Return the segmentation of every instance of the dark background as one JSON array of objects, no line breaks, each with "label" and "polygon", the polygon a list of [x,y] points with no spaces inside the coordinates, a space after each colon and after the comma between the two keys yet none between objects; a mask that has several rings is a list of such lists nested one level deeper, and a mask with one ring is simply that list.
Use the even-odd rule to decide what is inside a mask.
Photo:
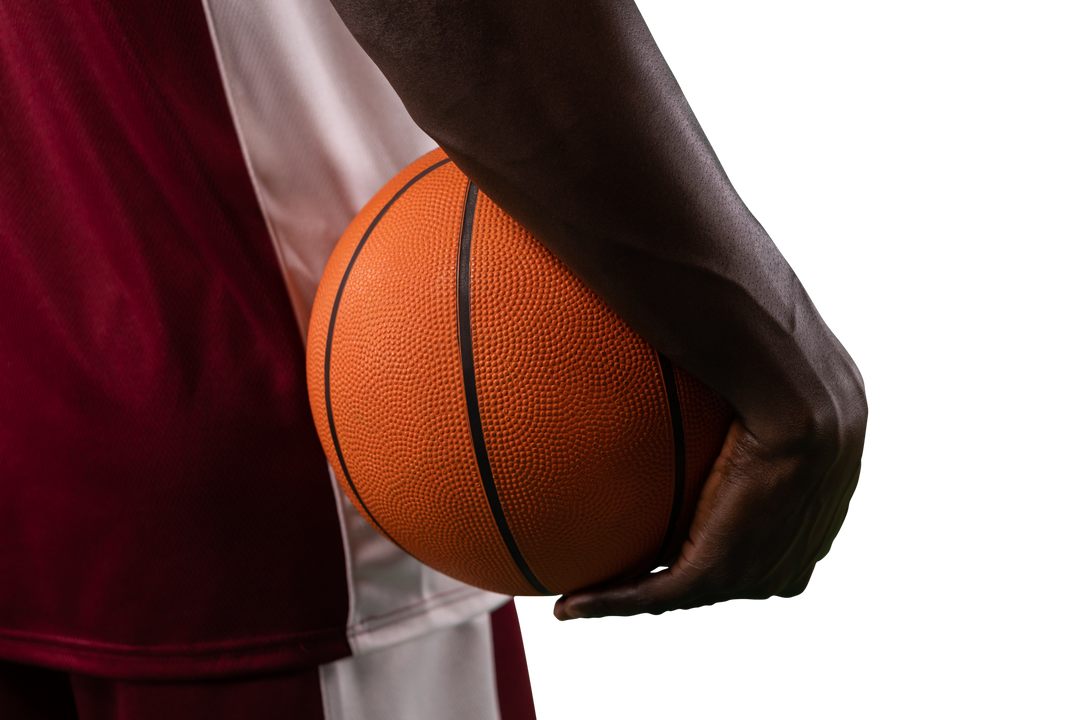
[{"label": "dark background", "polygon": [[[794,263],[825,315],[869,375],[877,377],[872,349],[873,328],[897,334],[875,310],[871,288],[882,283],[874,266],[900,250],[890,235],[896,225],[888,179],[894,171],[893,135],[903,131],[895,66],[871,32],[856,32],[851,18],[819,9],[780,13],[776,5],[731,10],[712,2],[688,13],[684,4],[648,1],[642,6],[679,78],[740,190]],[[833,557],[822,565],[807,596],[790,602],[746,603],[653,619],[557,625],[549,618],[549,601],[519,600],[542,720],[582,718],[719,717],[813,711],[821,701],[832,707],[837,690],[847,697],[855,681],[864,692],[882,680],[882,667],[896,680],[892,658],[907,655],[913,641],[888,579],[897,572],[894,560],[884,558],[900,530],[892,504],[895,488],[882,483],[870,442],[861,489]]]}]

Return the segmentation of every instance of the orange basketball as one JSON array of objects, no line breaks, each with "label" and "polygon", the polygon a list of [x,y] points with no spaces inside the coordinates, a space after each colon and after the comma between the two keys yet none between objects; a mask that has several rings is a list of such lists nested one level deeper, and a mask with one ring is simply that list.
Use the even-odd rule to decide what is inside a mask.
[{"label": "orange basketball", "polygon": [[310,402],[327,456],[355,505],[373,526],[419,560],[448,575],[488,590],[517,595],[561,593],[651,569],[685,536],[703,480],[718,453],[730,419],[727,408],[710,390],[672,365],[626,325],[537,240],[490,201],[439,149],[412,164],[386,185],[351,223],[328,263],[314,306],[307,345]]}]

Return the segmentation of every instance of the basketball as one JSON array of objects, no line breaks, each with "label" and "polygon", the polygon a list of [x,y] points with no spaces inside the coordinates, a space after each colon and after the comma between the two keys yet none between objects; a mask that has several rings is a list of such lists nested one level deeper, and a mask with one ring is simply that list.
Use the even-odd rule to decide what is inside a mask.
[{"label": "basketball", "polygon": [[336,247],[321,280],[310,323],[307,354],[310,403],[323,446],[338,479],[362,515],[382,534],[433,569],[477,587],[512,595],[556,594],[648,571],[678,549],[687,532],[699,492],[726,434],[731,413],[709,389],[659,355],[539,242],[484,195],[439,149],[414,162],[385,186],[355,218]]}]

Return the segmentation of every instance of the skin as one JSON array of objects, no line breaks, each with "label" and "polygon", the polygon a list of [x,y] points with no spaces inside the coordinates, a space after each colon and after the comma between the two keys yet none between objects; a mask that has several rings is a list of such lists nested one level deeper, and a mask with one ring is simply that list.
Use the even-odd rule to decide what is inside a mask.
[{"label": "skin", "polygon": [[867,413],[861,374],[823,321],[790,266],[735,192],[634,4],[624,0],[514,0],[333,0],[347,26],[391,82],[414,119],[480,188],[542,241],[649,342],[724,398],[737,415],[703,490],[689,536],[668,570],[573,593],[558,600],[554,612],[559,619],[667,612],[729,600],[799,595],[840,529],[858,479]]}]

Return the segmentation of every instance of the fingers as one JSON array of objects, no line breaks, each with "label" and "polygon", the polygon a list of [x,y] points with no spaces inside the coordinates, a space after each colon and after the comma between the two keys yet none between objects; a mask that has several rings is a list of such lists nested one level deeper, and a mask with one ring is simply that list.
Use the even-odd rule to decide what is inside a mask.
[{"label": "fingers", "polygon": [[788,598],[794,597],[802,593],[807,587],[817,563],[810,565],[802,575],[782,590],[778,591],[776,595],[781,597]]},{"label": "fingers", "polygon": [[711,575],[722,575],[730,564],[725,557],[733,544],[725,538],[729,534],[730,516],[740,504],[738,498],[753,482],[739,471],[746,463],[746,458],[753,453],[753,439],[737,421],[732,424],[720,455],[702,489],[687,538],[672,565],[666,570],[641,576],[628,581],[608,583],[566,595],[556,603],[554,614],[561,620],[612,615],[625,616],[647,613],[655,614],[709,603],[703,599],[711,594],[716,597],[712,602],[720,601],[719,594],[703,588],[723,585],[722,579]]},{"label": "fingers", "polygon": [[843,518],[833,530],[831,537],[825,545],[825,551],[821,558],[822,562],[833,556],[833,552],[840,538],[840,534],[848,525],[848,520],[851,519],[851,511],[855,501],[855,493],[859,491],[859,487],[862,482],[863,476],[863,461],[860,460],[859,465],[856,469],[851,481],[850,497],[845,505],[845,510],[843,510]]},{"label": "fingers", "polygon": [[640,577],[625,583],[606,585],[573,593],[559,599],[554,608],[554,615],[560,620],[609,616],[627,616],[645,613],[658,614],[678,608],[689,607],[696,598],[693,591],[688,591],[687,578],[680,578],[677,573],[669,569]]},{"label": "fingers", "polygon": [[[738,422],[733,424],[720,455],[702,491],[688,537],[673,565],[667,570],[572,593],[558,600],[553,612],[561,620],[612,615],[622,616],[692,608],[738,598],[761,599],[773,596],[790,597],[802,593],[809,581],[825,536],[832,537],[847,505],[823,502],[814,490],[824,484],[821,471],[801,457],[771,454]],[[846,501],[851,494],[844,492],[839,499]]]}]

